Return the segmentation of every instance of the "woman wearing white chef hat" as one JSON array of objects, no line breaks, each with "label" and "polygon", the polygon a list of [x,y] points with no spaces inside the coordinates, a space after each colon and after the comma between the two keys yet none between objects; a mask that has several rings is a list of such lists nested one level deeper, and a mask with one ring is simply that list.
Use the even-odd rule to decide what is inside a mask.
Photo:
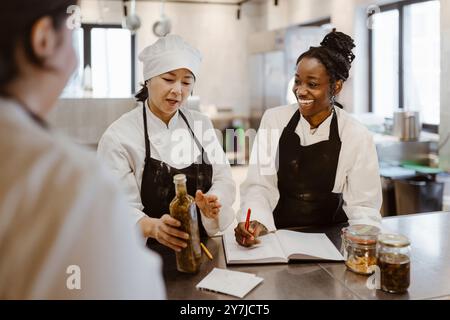
[{"label": "woman wearing white chef hat", "polygon": [[[186,246],[186,234],[177,229],[180,223],[169,215],[169,204],[174,196],[173,175],[180,173],[186,174],[188,193],[194,196],[198,207],[200,236],[213,235],[229,226],[235,217],[231,207],[235,197],[235,185],[232,178],[229,164],[215,134],[203,139],[207,131],[214,132],[211,122],[204,114],[182,107],[191,93],[200,68],[201,54],[178,35],[169,35],[159,39],[140,53],[139,58],[143,63],[144,86],[136,95],[136,100],[143,102],[140,106],[122,116],[107,129],[99,143],[98,152],[120,178],[128,194],[129,202],[133,205],[135,218],[142,230],[145,237],[149,238],[148,245],[158,251],[164,246],[178,251]],[[187,153],[179,154],[180,146],[190,146]],[[197,127],[201,128],[202,132],[198,132]]]}]

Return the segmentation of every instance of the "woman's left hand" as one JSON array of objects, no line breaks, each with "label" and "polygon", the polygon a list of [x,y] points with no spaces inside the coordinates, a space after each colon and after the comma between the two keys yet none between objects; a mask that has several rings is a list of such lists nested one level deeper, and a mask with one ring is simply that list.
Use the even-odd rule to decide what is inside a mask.
[{"label": "woman's left hand", "polygon": [[217,196],[204,194],[201,190],[197,190],[195,197],[195,201],[197,206],[199,207],[201,211],[206,217],[215,219],[217,218],[220,211],[221,205],[219,201]]}]

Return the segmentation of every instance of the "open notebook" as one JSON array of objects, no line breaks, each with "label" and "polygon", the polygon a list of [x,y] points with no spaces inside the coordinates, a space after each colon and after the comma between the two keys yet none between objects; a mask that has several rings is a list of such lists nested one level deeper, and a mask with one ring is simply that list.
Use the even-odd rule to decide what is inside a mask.
[{"label": "open notebook", "polygon": [[235,239],[234,233],[228,232],[223,235],[223,241],[227,264],[245,264],[268,263],[288,263],[289,260],[319,260],[342,261],[345,259],[332,243],[325,234],[313,233],[304,233],[286,230],[279,230],[260,237],[261,243],[251,248],[247,248],[239,245]]}]

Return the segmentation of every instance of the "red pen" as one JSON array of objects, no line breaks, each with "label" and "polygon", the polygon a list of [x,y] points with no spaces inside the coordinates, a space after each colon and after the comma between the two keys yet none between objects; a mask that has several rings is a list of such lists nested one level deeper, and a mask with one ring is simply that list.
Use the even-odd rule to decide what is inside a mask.
[{"label": "red pen", "polygon": [[[251,209],[249,208],[247,212],[246,220],[245,224],[245,228],[248,232],[249,228],[250,222]],[[245,242],[246,238],[243,239],[243,244],[245,244]]]},{"label": "red pen", "polygon": [[251,209],[249,208],[247,212],[246,220],[245,224],[245,228],[248,232],[250,221]]}]

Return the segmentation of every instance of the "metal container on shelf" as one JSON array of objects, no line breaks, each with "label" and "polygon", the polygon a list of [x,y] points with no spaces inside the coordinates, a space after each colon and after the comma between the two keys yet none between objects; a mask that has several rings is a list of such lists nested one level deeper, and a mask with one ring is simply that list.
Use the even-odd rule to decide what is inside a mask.
[{"label": "metal container on shelf", "polygon": [[419,112],[413,111],[409,111],[399,110],[394,112],[393,130],[393,134],[398,137],[399,137],[401,141],[416,141],[420,138],[421,125],[420,121]]}]

